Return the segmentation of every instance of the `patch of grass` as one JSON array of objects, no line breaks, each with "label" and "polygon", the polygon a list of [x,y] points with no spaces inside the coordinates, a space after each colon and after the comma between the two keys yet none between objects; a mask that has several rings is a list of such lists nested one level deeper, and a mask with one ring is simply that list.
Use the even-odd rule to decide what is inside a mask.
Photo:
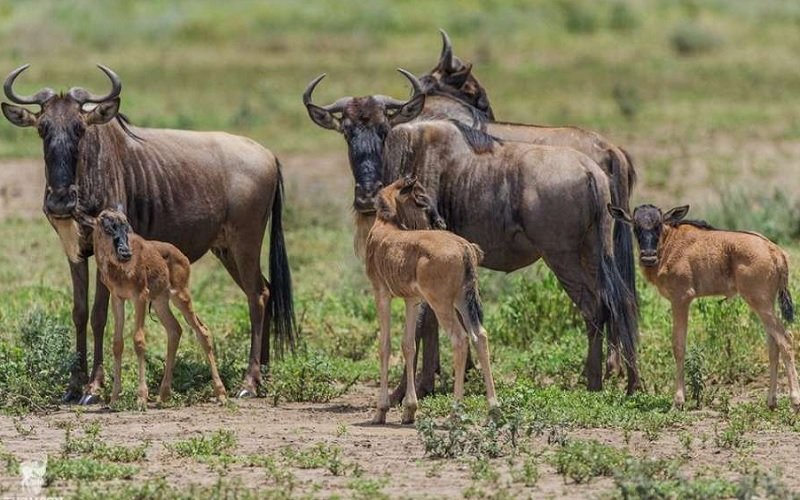
[{"label": "patch of grass", "polygon": [[14,476],[19,474],[19,469],[20,461],[13,453],[9,452],[2,448],[2,445],[0,445],[0,463],[4,464],[4,470],[6,474]]},{"label": "patch of grass", "polygon": [[121,464],[109,463],[89,458],[60,458],[48,457],[46,477],[45,482],[48,486],[57,480],[78,481],[105,481],[119,479],[131,479],[139,471],[138,467]]},{"label": "patch of grass", "polygon": [[712,31],[694,22],[683,22],[675,28],[670,37],[670,44],[673,50],[678,54],[684,56],[706,53],[711,51],[722,45],[722,38]]},{"label": "patch of grass", "polygon": [[359,379],[362,375],[362,370],[356,365],[345,360],[337,359],[329,355],[314,351],[303,351],[297,355],[288,357],[282,361],[273,365],[271,377],[266,387],[268,395],[276,406],[280,401],[291,402],[309,401],[314,402],[327,402],[346,393]]},{"label": "patch of grass", "polygon": [[709,222],[716,227],[725,229],[755,231],[778,243],[788,243],[800,237],[800,203],[780,190],[775,190],[771,192],[755,192],[744,189],[731,188],[720,191],[720,200],[718,204],[709,208],[705,214]]},{"label": "patch of grass", "polygon": [[569,440],[559,448],[551,458],[551,462],[557,472],[575,483],[582,483],[588,481],[597,476],[611,476],[624,464],[629,455],[626,451],[619,450],[611,446],[594,441]]},{"label": "patch of grass", "polygon": [[281,455],[293,466],[303,469],[326,469],[335,476],[344,475],[351,466],[343,461],[341,448],[337,445],[320,442],[309,448],[304,450],[299,450],[289,447],[281,449]]},{"label": "patch of grass", "polygon": [[66,457],[70,455],[85,455],[94,459],[125,463],[143,461],[146,457],[146,451],[151,443],[147,442],[137,446],[129,447],[118,445],[110,445],[102,441],[100,435],[101,429],[98,423],[84,425],[84,437],[75,437],[71,427],[65,428],[65,442],[62,448],[62,454]]},{"label": "patch of grass", "polygon": [[175,442],[171,444],[164,444],[168,449],[179,456],[193,458],[200,460],[210,457],[225,455],[237,445],[237,439],[235,433],[229,430],[218,430],[206,436],[201,436]]},{"label": "patch of grass", "polygon": [[381,490],[390,482],[385,478],[378,479],[358,478],[354,478],[347,482],[347,487],[352,493],[352,497],[357,499],[370,500],[374,499],[381,500],[390,498],[390,496]]}]

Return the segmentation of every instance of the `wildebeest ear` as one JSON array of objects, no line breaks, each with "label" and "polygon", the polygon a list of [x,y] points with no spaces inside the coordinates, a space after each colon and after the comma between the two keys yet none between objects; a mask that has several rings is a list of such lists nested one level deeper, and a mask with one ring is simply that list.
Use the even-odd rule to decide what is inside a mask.
[{"label": "wildebeest ear", "polygon": [[690,206],[688,205],[684,205],[671,209],[664,214],[663,219],[664,223],[669,224],[673,224],[678,222],[684,218],[687,214],[689,210]]},{"label": "wildebeest ear", "polygon": [[425,94],[417,94],[407,102],[396,112],[389,117],[390,126],[395,126],[413,120],[422,112],[425,102]]},{"label": "wildebeest ear", "polygon": [[612,217],[615,219],[625,223],[632,224],[632,218],[623,208],[614,206],[610,204],[607,204],[607,208]]},{"label": "wildebeest ear", "polygon": [[400,187],[400,194],[407,194],[417,185],[417,181],[416,177],[412,175],[408,175],[403,178],[403,181]]},{"label": "wildebeest ear", "polygon": [[333,113],[311,103],[306,105],[308,114],[312,121],[320,127],[340,132],[341,130],[341,121],[333,115]]},{"label": "wildebeest ear", "polygon": [[396,223],[396,215],[395,211],[388,203],[382,193],[376,197],[374,202],[376,206],[376,216],[380,219],[389,222]]},{"label": "wildebeest ear", "polygon": [[37,118],[35,114],[23,107],[9,104],[3,102],[1,105],[4,116],[14,125],[20,127],[26,127],[35,126],[37,122]]},{"label": "wildebeest ear", "polygon": [[87,125],[92,125],[105,124],[117,116],[120,105],[120,98],[119,97],[97,104],[97,106],[86,113],[85,118]]}]

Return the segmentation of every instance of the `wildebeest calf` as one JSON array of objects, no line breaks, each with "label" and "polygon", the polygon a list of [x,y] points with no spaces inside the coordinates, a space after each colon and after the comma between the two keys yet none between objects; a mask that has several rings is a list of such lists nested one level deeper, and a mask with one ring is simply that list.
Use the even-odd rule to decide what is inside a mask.
[{"label": "wildebeest calf", "polygon": [[794,314],[792,299],[788,287],[788,266],[786,253],[775,244],[760,234],[749,232],[716,230],[703,221],[682,221],[689,209],[688,205],[674,208],[665,213],[653,205],[641,205],[635,209],[632,217],[623,209],[609,205],[610,212],[616,219],[632,224],[640,249],[640,262],[645,277],[658,288],[659,293],[671,302],[673,325],[673,353],[677,364],[674,404],[679,408],[685,403],[684,358],[689,306],[695,297],[721,295],[727,297],[740,295],[761,320],[767,332],[770,370],[770,380],[767,403],[770,408],[776,407],[776,391],[779,354],[783,357],[788,378],[791,403],[795,409],[800,408],[800,395],[790,335],[776,314],[775,305],[777,300],[784,319],[791,322]]},{"label": "wildebeest calf", "polygon": [[415,332],[420,300],[426,301],[448,333],[453,344],[455,372],[454,391],[456,400],[463,398],[465,370],[469,335],[475,342],[485,382],[489,407],[495,407],[497,403],[490,366],[487,335],[481,324],[482,313],[477,284],[476,269],[483,255],[479,247],[448,231],[426,230],[433,226],[439,226],[440,220],[432,203],[413,177],[396,181],[380,191],[376,199],[376,218],[366,242],[366,261],[367,273],[373,285],[380,324],[380,387],[374,423],[384,423],[389,406],[388,381],[388,365],[391,346],[390,337],[390,305],[392,297],[403,297],[406,304],[405,332],[402,345],[406,366],[407,382],[402,423],[413,423],[417,404],[414,376]]},{"label": "wildebeest calf", "polygon": [[101,278],[111,293],[115,324],[114,345],[114,381],[111,398],[112,404],[118,400],[121,387],[121,361],[123,349],[124,301],[130,299],[135,303],[135,324],[134,343],[139,365],[138,405],[142,408],[146,406],[148,395],[145,373],[145,339],[144,322],[148,304],[152,302],[155,310],[168,335],[168,345],[164,374],[160,388],[159,400],[164,401],[169,398],[176,353],[181,335],[181,327],[169,307],[170,298],[195,332],[209,362],[215,394],[221,402],[226,400],[226,391],[218,373],[208,330],[194,312],[189,290],[190,260],[174,246],[168,243],[146,240],[133,233],[125,215],[116,210],[103,210],[95,220],[93,234],[95,254]]}]

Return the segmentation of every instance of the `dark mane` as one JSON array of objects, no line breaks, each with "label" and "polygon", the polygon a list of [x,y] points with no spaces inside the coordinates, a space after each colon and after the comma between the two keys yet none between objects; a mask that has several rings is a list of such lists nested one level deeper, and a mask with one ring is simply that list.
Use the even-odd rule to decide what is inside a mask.
[{"label": "dark mane", "polygon": [[481,110],[468,102],[452,94],[436,89],[425,92],[426,95],[440,97],[455,101],[462,105],[470,113],[473,123],[473,127],[480,128],[485,128],[486,124],[492,121],[491,118],[486,111]]},{"label": "dark mane", "polygon": [[711,225],[704,220],[682,220],[676,223],[675,226],[688,225],[701,229],[710,230],[719,230],[719,229]]},{"label": "dark mane", "polygon": [[476,154],[480,154],[492,152],[495,144],[502,144],[501,140],[491,135],[480,129],[469,126],[459,121],[452,119],[448,121],[457,127],[465,140]]}]

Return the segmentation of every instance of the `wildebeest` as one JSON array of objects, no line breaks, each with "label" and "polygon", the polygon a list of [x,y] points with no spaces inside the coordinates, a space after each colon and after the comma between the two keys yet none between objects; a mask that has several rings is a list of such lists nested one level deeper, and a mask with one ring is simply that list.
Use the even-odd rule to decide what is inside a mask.
[{"label": "wildebeest", "polygon": [[[446,32],[440,29],[443,43],[439,60],[433,69],[421,76],[415,91],[425,93],[427,97],[425,105],[420,117],[426,119],[446,119],[455,120],[505,141],[515,141],[546,145],[571,147],[587,155],[601,166],[609,178],[613,203],[629,209],[629,200],[637,177],[633,163],[627,152],[593,131],[571,126],[554,127],[496,121],[487,91],[474,74],[470,63],[463,61],[453,54],[452,44]],[[424,358],[419,387],[433,388],[434,369],[438,366],[437,334],[435,319],[424,308],[419,332],[424,344]],[[630,290],[635,290],[635,274],[632,237],[629,228],[623,224],[614,224],[615,261]],[[607,362],[607,374],[621,370],[616,339],[612,339]],[[395,396],[404,390],[400,386]]]},{"label": "wildebeest", "polygon": [[422,110],[427,96],[418,92],[407,102],[384,96],[345,97],[327,106],[314,105],[311,97],[323,74],[310,83],[302,97],[310,117],[317,125],[343,134],[347,143],[351,169],[355,180],[356,246],[362,248],[375,213],[374,198],[380,188],[405,175],[415,175],[425,186],[450,230],[481,247],[485,251],[484,267],[508,272],[525,267],[543,257],[585,319],[589,341],[586,373],[589,389],[598,390],[602,387],[602,332],[605,325],[620,339],[627,362],[628,392],[633,392],[639,384],[636,357],[635,299],[615,267],[611,234],[612,220],[604,207],[610,198],[608,179],[598,165],[585,155],[571,148],[551,147],[509,142],[503,143],[484,133],[451,121],[413,121]]},{"label": "wildebeest", "polygon": [[406,311],[404,335],[402,345],[406,369],[406,390],[402,423],[413,423],[417,405],[417,399],[414,381],[415,340],[419,301],[424,300],[434,312],[438,320],[445,328],[453,344],[455,373],[454,384],[454,396],[457,401],[463,400],[465,371],[470,337],[475,343],[484,377],[489,408],[497,406],[488,350],[488,337],[482,325],[482,311],[478,289],[476,271],[483,254],[479,247],[448,231],[432,230],[428,215],[436,210],[430,199],[414,178],[402,178],[382,189],[376,197],[376,217],[367,237],[365,263],[368,276],[373,286],[380,325],[380,387],[374,423],[384,423],[390,404],[388,389],[388,365],[391,348],[390,331],[390,305],[393,297],[405,298]]},{"label": "wildebeest", "polygon": [[[76,400],[87,377],[86,330],[88,315],[88,259],[93,253],[90,227],[78,223],[85,216],[96,217],[104,208],[122,206],[133,229],[144,238],[172,243],[193,262],[211,250],[248,298],[251,328],[250,356],[241,395],[254,394],[261,379],[260,365],[269,362],[268,326],[272,323],[277,353],[287,344],[292,345],[294,332],[290,272],[285,248],[281,217],[283,198],[280,165],[274,154],[250,139],[219,132],[201,132],[133,127],[119,113],[122,80],[110,69],[99,66],[112,82],[111,93],[99,97],[78,86],[60,95],[47,87],[31,96],[16,95],[12,84],[27,65],[10,72],[4,83],[5,96],[16,104],[41,106],[36,114],[23,107],[2,103],[2,112],[13,125],[36,128],[43,141],[47,185],[44,200],[44,213],[59,236],[69,259],[73,289],[73,319],[76,330],[78,359],[65,399]],[[106,324],[109,292],[98,278],[91,321],[94,338],[93,370],[80,402],[93,402],[103,382],[103,333]],[[270,283],[261,273],[260,253],[265,230],[271,218],[269,265]]]},{"label": "wildebeest", "polygon": [[717,230],[703,221],[683,220],[689,209],[688,205],[673,208],[665,213],[653,205],[640,205],[634,210],[632,218],[623,208],[609,206],[609,210],[616,219],[633,226],[640,250],[639,260],[644,275],[671,304],[673,327],[673,353],[676,361],[675,406],[682,407],[685,400],[684,363],[689,307],[696,297],[713,296],[733,297],[739,294],[759,317],[766,330],[770,369],[770,379],[767,402],[770,408],[776,408],[776,391],[779,353],[783,358],[788,378],[791,403],[795,409],[800,409],[800,394],[790,334],[776,315],[776,301],[785,320],[792,322],[794,314],[794,308],[788,285],[788,264],[785,252],[759,233]]},{"label": "wildebeest", "polygon": [[169,307],[170,300],[176,305],[189,325],[193,329],[209,363],[215,395],[223,403],[226,399],[225,388],[219,376],[208,329],[197,316],[193,308],[189,285],[191,266],[188,258],[173,245],[162,242],[145,240],[133,232],[124,214],[113,209],[105,209],[93,222],[93,247],[100,277],[103,283],[110,290],[114,320],[114,378],[111,400],[112,404],[118,401],[121,388],[121,369],[124,340],[124,304],[126,300],[134,301],[135,313],[134,345],[138,361],[139,377],[137,401],[141,410],[147,406],[148,390],[145,373],[145,336],[144,323],[148,304],[152,303],[159,319],[165,328],[168,336],[168,344],[164,372],[159,393],[159,402],[166,402],[170,397],[175,358],[181,335],[181,327]]}]

